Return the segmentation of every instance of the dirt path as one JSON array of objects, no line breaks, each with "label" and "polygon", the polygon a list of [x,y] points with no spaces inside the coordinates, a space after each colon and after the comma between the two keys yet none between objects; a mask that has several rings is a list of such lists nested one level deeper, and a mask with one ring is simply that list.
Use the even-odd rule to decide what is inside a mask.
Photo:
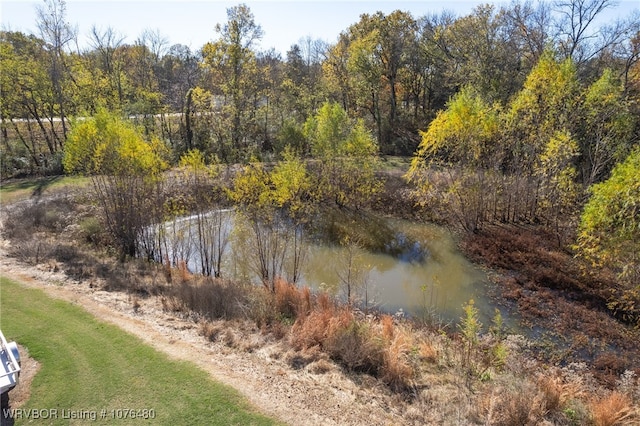
[{"label": "dirt path", "polygon": [[222,322],[213,325],[220,328],[220,337],[213,342],[208,341],[198,333],[199,326],[194,321],[165,313],[158,298],[135,299],[124,293],[102,291],[91,287],[89,283],[73,281],[61,272],[54,272],[50,266],[44,265],[33,267],[26,266],[7,256],[4,247],[0,247],[0,274],[19,282],[28,287],[43,289],[49,296],[79,305],[101,320],[111,323],[140,338],[146,343],[176,359],[193,362],[216,379],[237,389],[260,411],[290,424],[321,425],[346,425],[365,424],[370,425],[407,424],[411,421],[399,412],[401,404],[394,404],[394,397],[385,389],[372,380],[357,384],[342,373],[338,367],[322,358],[299,369],[291,368],[291,360],[300,354],[293,353],[272,337],[263,335],[249,324],[230,324]]}]

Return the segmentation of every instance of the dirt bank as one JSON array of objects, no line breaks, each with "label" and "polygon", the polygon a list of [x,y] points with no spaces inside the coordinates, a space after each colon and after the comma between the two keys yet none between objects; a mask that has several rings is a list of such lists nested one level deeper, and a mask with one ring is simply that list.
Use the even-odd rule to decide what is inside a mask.
[{"label": "dirt bank", "polygon": [[0,273],[29,287],[43,289],[49,296],[80,305],[101,320],[112,323],[142,339],[146,343],[174,358],[193,362],[216,379],[238,389],[261,411],[290,424],[327,425],[372,424],[405,424],[410,422],[394,405],[395,397],[385,388],[372,379],[368,384],[356,382],[342,373],[335,364],[322,359],[301,369],[291,369],[289,361],[294,354],[269,335],[265,335],[248,323],[236,323],[233,327],[220,321],[219,326],[227,330],[223,339],[208,343],[198,332],[200,326],[192,320],[170,315],[163,311],[160,301],[154,297],[132,300],[132,296],[124,293],[103,291],[88,283],[69,279],[63,272],[50,272],[45,264],[35,268],[23,265],[6,256],[3,249],[0,253]]}]

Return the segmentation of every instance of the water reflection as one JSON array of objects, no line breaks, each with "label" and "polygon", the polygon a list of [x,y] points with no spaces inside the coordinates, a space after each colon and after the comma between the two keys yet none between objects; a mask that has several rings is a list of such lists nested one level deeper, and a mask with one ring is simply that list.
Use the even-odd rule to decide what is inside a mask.
[{"label": "water reflection", "polygon": [[[431,225],[396,222],[392,224],[401,232],[395,235],[403,235],[413,241],[410,246],[411,250],[402,250],[398,256],[374,253],[359,249],[356,258],[356,270],[361,270],[365,272],[359,284],[358,292],[362,295],[365,285],[371,302],[386,312],[395,312],[401,309],[409,314],[423,316],[428,311],[435,311],[446,320],[454,320],[460,317],[461,306],[471,299],[475,300],[480,310],[488,313],[492,311],[489,300],[484,294],[486,275],[464,258],[457,250],[453,238],[445,229]],[[336,289],[340,288],[340,269],[344,267],[344,260],[347,255],[347,248],[336,246],[311,246],[310,255],[303,273],[304,283],[314,288],[322,286]]]},{"label": "water reflection", "polygon": [[[456,247],[453,237],[446,229],[433,225],[394,220],[388,222],[394,231],[393,238],[384,245],[386,253],[374,253],[355,246],[342,246],[325,243],[306,241],[305,257],[299,284],[328,291],[346,299],[347,283],[351,288],[351,295],[361,306],[376,307],[387,312],[394,313],[401,310],[411,315],[420,316],[435,312],[445,321],[455,321],[461,317],[461,307],[473,298],[485,324],[493,313],[493,307],[485,292],[486,275],[463,257]],[[230,278],[260,282],[256,269],[254,240],[249,227],[233,210],[224,211],[225,228],[231,235],[223,257],[222,275]],[[194,232],[188,231],[194,218],[186,218],[179,222],[180,232],[174,234],[193,238]],[[185,251],[193,254],[186,261],[190,270],[198,272],[199,256],[193,247]],[[283,269],[285,278],[289,267],[285,258]],[[164,224],[168,229],[176,224]]]}]

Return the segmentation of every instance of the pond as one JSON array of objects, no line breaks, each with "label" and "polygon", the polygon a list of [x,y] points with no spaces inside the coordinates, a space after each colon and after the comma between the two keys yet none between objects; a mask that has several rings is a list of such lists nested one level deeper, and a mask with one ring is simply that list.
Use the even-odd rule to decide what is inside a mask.
[{"label": "pond", "polygon": [[459,319],[464,304],[472,298],[482,312],[494,311],[484,291],[487,279],[484,273],[467,260],[458,252],[453,238],[446,229],[433,225],[394,221],[392,226],[396,231],[395,240],[410,240],[410,252],[404,251],[396,254],[378,253],[358,248],[353,249],[335,245],[317,244],[310,247],[309,258],[303,269],[302,281],[313,288],[324,286],[344,293],[344,276],[349,257],[354,258],[356,290],[362,303],[365,290],[368,305],[376,306],[386,312],[394,313],[401,310],[407,314],[422,317],[435,315],[445,321]]},{"label": "pond", "polygon": [[[390,230],[382,250],[368,250],[355,244],[335,244],[305,233],[302,237],[304,244],[298,282],[315,290],[325,290],[345,301],[349,292],[354,303],[363,308],[375,308],[391,314],[401,313],[434,321],[457,322],[462,314],[462,306],[472,298],[481,315],[481,322],[488,324],[495,308],[487,293],[488,280],[484,272],[470,262],[457,250],[454,238],[447,229],[435,225],[388,219],[376,218]],[[206,219],[219,224],[219,230],[227,240],[220,268],[223,277],[260,283],[255,257],[256,247],[255,237],[247,223],[232,210],[210,212]],[[164,231],[174,239],[172,251],[180,250],[180,254],[172,258],[183,259],[191,272],[200,272],[201,258],[197,248],[197,217],[192,216],[164,224]],[[283,256],[283,276],[291,263],[291,252]]]}]

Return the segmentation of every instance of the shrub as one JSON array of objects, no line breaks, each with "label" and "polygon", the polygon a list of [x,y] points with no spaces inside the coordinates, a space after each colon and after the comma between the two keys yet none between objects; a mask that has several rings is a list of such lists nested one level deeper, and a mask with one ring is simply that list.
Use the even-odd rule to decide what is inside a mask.
[{"label": "shrub", "polygon": [[374,333],[369,322],[355,320],[347,310],[346,313],[333,318],[330,324],[330,334],[325,344],[325,347],[331,358],[339,362],[352,371],[361,372],[365,372],[374,375],[378,375],[384,363],[384,345],[382,339]]},{"label": "shrub", "polygon": [[9,250],[10,255],[26,263],[33,265],[37,265],[49,257],[54,248],[49,242],[43,241],[39,238],[33,237],[26,238],[14,244]]},{"label": "shrub", "polygon": [[105,240],[105,235],[103,226],[97,218],[93,216],[89,216],[81,220],[79,224],[83,238],[88,242],[92,244],[97,245],[101,242]]},{"label": "shrub", "polygon": [[215,341],[221,332],[221,327],[210,322],[205,320],[200,322],[199,333],[210,341]]},{"label": "shrub", "polygon": [[295,285],[288,283],[280,279],[275,281],[275,296],[277,312],[285,318],[293,319],[308,315],[311,309],[311,293],[309,288],[298,289]]},{"label": "shrub", "polygon": [[620,424],[624,421],[630,424],[634,423],[632,418],[637,417],[634,411],[629,397],[618,392],[614,391],[604,398],[591,403],[591,409],[595,426],[611,426]]},{"label": "shrub", "polygon": [[410,389],[411,382],[415,375],[415,370],[410,358],[410,354],[412,346],[410,334],[406,331],[396,330],[391,339],[388,346],[384,350],[382,374],[382,380],[394,390],[399,391]]},{"label": "shrub", "polygon": [[34,233],[38,231],[46,231],[59,232],[65,227],[70,224],[70,219],[73,208],[72,203],[66,199],[58,199],[48,202],[30,202],[22,206],[12,209],[9,213],[7,219],[4,224],[4,231],[7,237],[14,240],[20,240],[26,238]]},{"label": "shrub", "polygon": [[180,284],[172,286],[169,291],[169,296],[173,297],[179,301],[189,310],[202,315],[209,319],[218,319],[220,318],[229,319],[237,317],[242,314],[239,304],[246,299],[245,294],[245,290],[241,288],[242,286],[223,280],[210,278],[203,278],[199,280],[184,281]]}]

